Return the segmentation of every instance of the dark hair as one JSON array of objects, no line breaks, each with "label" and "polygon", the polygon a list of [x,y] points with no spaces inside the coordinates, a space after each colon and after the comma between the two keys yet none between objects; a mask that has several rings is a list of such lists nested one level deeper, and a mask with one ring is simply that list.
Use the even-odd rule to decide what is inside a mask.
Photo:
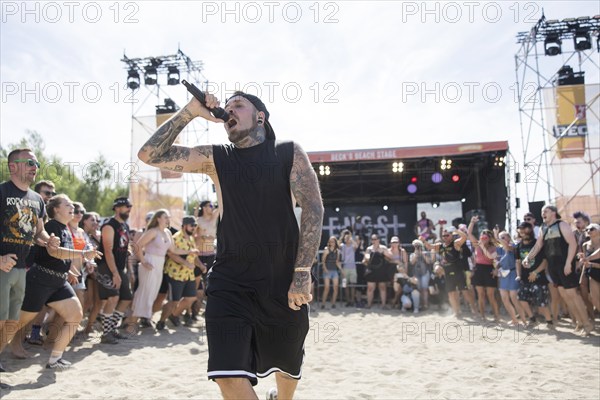
[{"label": "dark hair", "polygon": [[158,226],[158,219],[164,215],[167,214],[168,216],[168,210],[164,209],[160,209],[155,212],[155,213],[151,219],[148,223],[146,227],[146,231]]},{"label": "dark hair", "polygon": [[562,219],[561,216],[558,211],[557,207],[552,205],[546,205],[542,207],[542,210],[547,209],[551,210],[552,211],[556,214],[556,219]]},{"label": "dark hair", "polygon": [[62,203],[64,201],[70,201],[69,197],[65,194],[57,194],[49,199],[46,207],[49,218],[54,219],[55,215],[55,209],[59,207]]},{"label": "dark hair", "polygon": [[43,186],[47,186],[52,188],[54,189],[55,188],[55,184],[52,181],[48,180],[41,180],[35,184],[34,189],[35,192],[40,193],[41,190]]},{"label": "dark hair", "polygon": [[203,207],[204,207],[209,204],[211,204],[211,201],[202,201],[199,206],[198,213],[198,217],[203,216]]},{"label": "dark hair", "polygon": [[100,216],[98,213],[94,212],[88,212],[84,214],[78,225],[79,225],[79,227],[83,229],[84,227],[84,222],[91,218],[94,218],[98,220],[99,221],[100,220]]},{"label": "dark hair", "polygon": [[20,153],[25,152],[29,152],[33,153],[33,151],[31,149],[27,148],[17,148],[19,149],[15,149],[10,152],[7,157],[8,161],[8,163],[13,162],[13,161]]},{"label": "dark hair", "polygon": [[588,224],[590,224],[590,218],[588,214],[584,212],[580,211],[578,211],[573,214],[573,218],[577,219],[580,218],[584,220]]},{"label": "dark hair", "polygon": [[73,203],[75,210],[85,209],[84,205],[80,202],[73,202]]}]

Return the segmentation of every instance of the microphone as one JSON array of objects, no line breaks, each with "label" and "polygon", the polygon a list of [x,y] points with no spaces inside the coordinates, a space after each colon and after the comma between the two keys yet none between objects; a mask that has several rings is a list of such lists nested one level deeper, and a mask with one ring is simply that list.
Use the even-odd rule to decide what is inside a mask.
[{"label": "microphone", "polygon": [[[195,85],[190,83],[185,80],[180,81],[187,89],[202,105],[206,107],[206,99],[204,93],[198,89]],[[213,108],[208,108],[207,108],[211,113],[214,117],[218,118],[226,122],[229,120],[229,114],[223,109],[219,107]]]}]

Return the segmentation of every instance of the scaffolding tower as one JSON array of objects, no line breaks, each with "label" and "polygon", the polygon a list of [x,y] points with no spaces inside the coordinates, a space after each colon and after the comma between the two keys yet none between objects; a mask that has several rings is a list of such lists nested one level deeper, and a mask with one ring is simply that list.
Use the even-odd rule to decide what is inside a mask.
[{"label": "scaffolding tower", "polygon": [[[519,181],[524,185],[528,204],[541,201],[554,204],[567,213],[574,207],[587,208],[590,213],[599,217],[600,155],[600,135],[598,125],[600,104],[598,86],[600,81],[599,50],[600,14],[593,17],[568,18],[561,20],[549,20],[543,15],[530,31],[517,33],[519,48],[515,56],[516,88],[520,119],[523,159],[522,169],[518,165],[518,159],[513,155],[510,169],[513,198],[511,202],[512,217],[516,218],[517,208],[522,205],[516,194]],[[566,81],[570,70],[570,77],[582,83],[585,75],[585,107],[572,103],[573,107],[582,107],[583,113],[566,126],[558,130],[556,124],[556,93],[558,87]],[[577,137],[584,147],[578,156],[567,157],[560,153],[562,140],[573,136]],[[579,172],[585,166],[587,176],[576,183],[577,187],[573,188],[574,182],[570,181],[571,189],[566,189],[567,180],[580,177],[571,176],[577,167]],[[584,202],[579,201],[584,194],[588,199]],[[580,124],[587,119],[587,124]]]}]

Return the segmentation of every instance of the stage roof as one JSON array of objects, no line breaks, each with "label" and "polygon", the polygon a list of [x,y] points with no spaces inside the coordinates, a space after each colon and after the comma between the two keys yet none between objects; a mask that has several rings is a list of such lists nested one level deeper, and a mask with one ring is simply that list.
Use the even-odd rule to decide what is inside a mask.
[{"label": "stage roof", "polygon": [[496,142],[490,142],[459,144],[452,144],[428,146],[407,147],[393,148],[366,149],[331,151],[313,152],[307,152],[311,163],[330,163],[354,161],[364,161],[397,160],[428,157],[436,157],[469,155],[495,151],[504,152],[508,150],[508,141],[498,141]]}]

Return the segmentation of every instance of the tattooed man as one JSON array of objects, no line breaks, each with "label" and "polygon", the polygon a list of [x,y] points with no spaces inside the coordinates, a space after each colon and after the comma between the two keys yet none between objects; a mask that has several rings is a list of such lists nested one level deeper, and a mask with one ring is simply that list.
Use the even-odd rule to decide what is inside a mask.
[{"label": "tattooed man", "polygon": [[[209,351],[208,378],[217,381],[224,398],[257,398],[253,388],[258,378],[275,372],[279,398],[292,398],[301,374],[305,337],[308,331],[308,304],[311,300],[311,268],[320,242],[323,208],[316,175],[305,152],[297,143],[276,141],[265,104],[257,97],[237,91],[226,103],[225,108],[230,118],[224,126],[231,144],[189,148],[173,144],[177,136],[190,121],[198,116],[214,122],[223,122],[213,117],[195,98],[158,129],[139,151],[138,158],[150,165],[175,171],[208,174],[214,182],[219,202],[219,218],[216,259],[208,275],[206,322]],[[218,107],[218,100],[206,93],[206,103],[209,108]],[[296,201],[302,210],[299,228],[293,211]]]}]

